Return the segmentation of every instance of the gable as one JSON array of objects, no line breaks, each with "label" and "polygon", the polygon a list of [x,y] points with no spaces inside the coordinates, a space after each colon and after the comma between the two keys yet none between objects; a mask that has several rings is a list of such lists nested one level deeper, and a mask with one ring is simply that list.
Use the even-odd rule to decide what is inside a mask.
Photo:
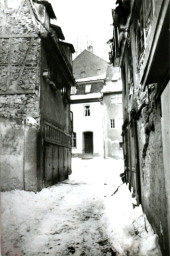
[{"label": "gable", "polygon": [[73,72],[75,79],[90,77],[96,76],[97,75],[101,75],[105,73],[107,69],[108,63],[104,60],[92,53],[87,50],[84,50],[73,62]]},{"label": "gable", "polygon": [[7,0],[7,4],[6,8],[4,5],[5,13],[6,11],[6,16],[2,15],[2,21],[5,17],[6,21],[6,23],[2,22],[3,26],[2,27],[2,31],[1,35],[3,36],[8,35],[13,36],[18,35],[16,36],[23,35],[32,35],[32,34],[36,35],[38,31],[37,30],[37,25],[35,21],[35,19],[31,6],[30,2],[27,0],[18,0],[17,3],[18,3],[16,6],[14,5],[11,6],[8,4],[9,0]]}]

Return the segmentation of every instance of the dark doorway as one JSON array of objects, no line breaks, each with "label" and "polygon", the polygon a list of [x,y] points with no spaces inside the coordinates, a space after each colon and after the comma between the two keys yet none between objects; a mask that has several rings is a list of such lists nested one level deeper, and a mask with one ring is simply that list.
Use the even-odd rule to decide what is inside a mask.
[{"label": "dark doorway", "polygon": [[85,132],[84,135],[84,152],[87,154],[93,154],[93,133],[91,132]]}]

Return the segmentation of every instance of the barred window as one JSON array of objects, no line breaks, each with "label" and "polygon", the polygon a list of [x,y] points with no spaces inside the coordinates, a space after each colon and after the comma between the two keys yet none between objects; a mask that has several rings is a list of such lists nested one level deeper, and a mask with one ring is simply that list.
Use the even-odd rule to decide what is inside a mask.
[{"label": "barred window", "polygon": [[76,148],[77,144],[77,142],[76,133],[74,131],[72,134],[72,148]]},{"label": "barred window", "polygon": [[110,119],[110,126],[111,128],[115,128],[115,119]]}]

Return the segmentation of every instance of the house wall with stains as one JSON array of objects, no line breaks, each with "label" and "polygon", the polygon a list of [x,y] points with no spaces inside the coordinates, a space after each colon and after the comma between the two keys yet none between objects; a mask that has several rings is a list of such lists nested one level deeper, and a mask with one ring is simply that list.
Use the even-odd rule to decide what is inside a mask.
[{"label": "house wall with stains", "polygon": [[19,189],[36,190],[37,183],[36,170],[36,159],[37,155],[36,146],[37,131],[39,126],[40,119],[39,102],[39,90],[40,82],[39,75],[40,69],[39,65],[40,55],[40,40],[36,34],[36,29],[31,14],[30,8],[27,1],[17,1],[15,5],[8,1],[1,1],[1,25],[0,29],[1,31],[0,42],[1,46],[0,61],[1,83],[0,93],[1,131],[1,190]]},{"label": "house wall with stains", "polygon": [[[123,112],[124,119],[123,130],[125,170],[125,175],[130,189],[136,197],[138,203],[141,203],[146,214],[154,230],[158,235],[163,255],[169,255],[169,241],[168,237],[169,229],[168,223],[169,203],[169,192],[166,180],[170,181],[167,172],[167,155],[165,155],[167,148],[165,141],[165,136],[169,140],[168,133],[165,134],[165,122],[163,125],[162,120],[168,120],[166,111],[161,111],[164,104],[165,91],[167,91],[168,85],[168,35],[168,15],[169,1],[159,1],[155,0],[153,1],[127,1],[129,5],[127,18],[122,25],[120,16],[118,25],[114,19],[115,25],[119,31],[119,35],[117,41],[119,48],[117,53],[119,57],[121,68],[123,87]],[[123,9],[117,9],[113,16],[114,18],[127,11],[127,6],[123,6]],[[152,11],[148,12],[149,8]],[[144,15],[148,13],[147,17]]]},{"label": "house wall with stains", "polygon": [[[34,191],[39,190],[46,186],[56,183],[61,179],[65,179],[71,171],[71,148],[70,135],[71,131],[70,118],[70,108],[68,101],[70,89],[69,88],[73,80],[70,65],[68,71],[67,64],[67,57],[57,43],[58,39],[54,31],[50,27],[50,18],[55,18],[55,15],[50,4],[36,3],[30,0],[18,0],[14,2],[6,0],[0,2],[0,42],[1,46],[0,57],[0,73],[1,77],[0,98],[0,123],[1,131],[0,138],[2,146],[1,151],[1,190],[22,189]],[[53,62],[55,58],[51,53],[54,47],[57,53],[56,56],[58,62],[52,66],[49,60],[50,55]],[[53,74],[57,73],[62,66],[61,74],[56,78]],[[67,83],[63,82],[63,77],[67,77]],[[50,74],[47,78],[44,72]],[[51,37],[47,36],[50,31]],[[68,62],[70,62],[70,56]]]}]

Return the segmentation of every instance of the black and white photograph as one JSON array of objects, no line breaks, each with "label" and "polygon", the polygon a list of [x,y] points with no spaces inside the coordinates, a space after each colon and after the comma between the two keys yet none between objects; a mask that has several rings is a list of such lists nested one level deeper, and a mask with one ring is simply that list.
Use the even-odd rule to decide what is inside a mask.
[{"label": "black and white photograph", "polygon": [[169,30],[169,0],[0,0],[0,256],[170,256],[170,93],[169,70],[170,51]]}]

